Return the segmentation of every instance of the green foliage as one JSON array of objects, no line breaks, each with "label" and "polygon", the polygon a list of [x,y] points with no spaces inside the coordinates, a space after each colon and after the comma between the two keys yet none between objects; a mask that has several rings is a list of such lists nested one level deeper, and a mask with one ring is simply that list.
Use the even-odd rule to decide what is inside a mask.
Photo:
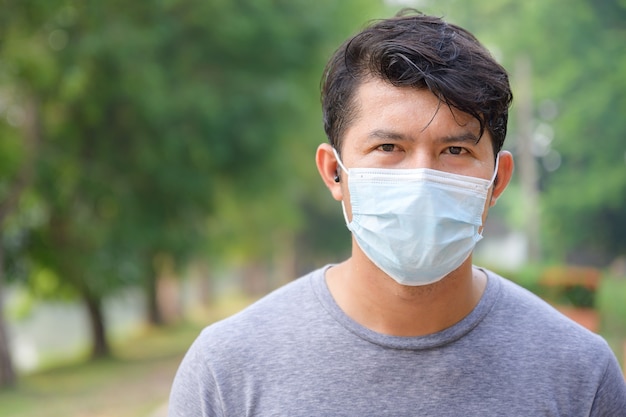
[{"label": "green foliage", "polygon": [[567,34],[561,53],[563,58],[546,76],[558,81],[560,73],[568,74],[568,85],[561,85],[561,93],[558,99],[561,115],[555,122],[557,133],[554,145],[562,157],[562,167],[545,178],[545,207],[547,231],[554,247],[560,246],[560,253],[568,254],[577,249],[605,254],[598,262],[606,262],[626,252],[625,223],[623,214],[626,209],[626,152],[622,139],[626,134],[626,130],[619,120],[626,111],[626,80],[617,74],[626,72],[626,60],[622,52],[626,36],[626,25],[614,17],[626,15],[626,7],[616,3],[609,6],[610,1],[578,7],[579,12],[574,19],[562,20],[569,23],[564,29]]},{"label": "green foliage", "polygon": [[601,282],[597,295],[597,304],[601,319],[601,324],[603,332],[617,340],[624,340],[626,337],[626,279],[607,275]]},{"label": "green foliage", "polygon": [[584,286],[576,285],[557,287],[553,287],[541,285],[534,290],[540,297],[549,302],[556,305],[577,307],[582,308],[594,308],[596,304],[595,299],[595,292],[590,290]]},{"label": "green foliage", "polygon": [[314,169],[312,146],[322,140],[319,118],[317,85],[326,59],[332,50],[375,6],[355,8],[357,2],[245,1],[157,0],[131,3],[118,1],[102,2],[74,1],[18,2],[6,1],[0,34],[0,92],[11,87],[16,106],[27,97],[36,103],[33,126],[0,124],[6,135],[2,142],[2,178],[8,178],[26,161],[18,142],[26,127],[38,133],[36,176],[30,193],[36,196],[44,213],[40,222],[29,227],[13,222],[25,237],[21,264],[30,267],[30,286],[37,295],[79,294],[91,300],[105,297],[128,285],[153,284],[162,258],[167,257],[175,269],[182,269],[188,259],[208,249],[215,259],[233,252],[249,258],[268,258],[302,229],[303,217],[298,210],[310,196],[298,174]]},{"label": "green foliage", "polygon": [[491,268],[497,273],[502,276],[515,282],[521,286],[528,289],[534,293],[538,293],[539,289],[539,282],[546,267],[545,265],[537,264],[527,264],[520,268],[515,270],[502,270],[495,268]]},{"label": "green foliage", "polygon": [[8,299],[4,306],[6,313],[6,317],[11,320],[20,320],[28,317],[31,313],[34,306],[34,299],[30,293],[21,288],[13,291],[11,298]]},{"label": "green foliage", "polygon": [[[129,4],[118,1],[99,3],[79,1],[5,2],[0,35],[2,99],[12,99],[2,110],[0,153],[0,195],[24,158],[19,126],[7,123],[10,107],[18,115],[22,96],[35,95],[40,102],[42,136],[36,191],[49,212],[48,223],[31,241],[36,261],[82,277],[94,276],[92,288],[105,292],[140,280],[155,253],[170,252],[179,266],[200,247],[208,248],[215,258],[235,252],[256,257],[267,257],[269,241],[278,246],[286,234],[300,234],[304,250],[324,256],[341,252],[347,246],[340,211],[319,184],[312,160],[315,145],[324,139],[320,128],[317,84],[325,61],[339,42],[372,17],[396,12],[374,3],[365,8],[355,2],[255,1],[238,2],[186,0],[152,1]],[[511,0],[420,2],[422,10],[441,15],[474,31],[510,70],[521,53],[532,58],[537,121],[551,126],[556,135],[550,147],[562,156],[558,170],[542,172],[545,241],[549,256],[562,257],[581,247],[605,253],[607,259],[625,251],[624,224],[626,181],[621,115],[626,111],[624,71],[624,6],[617,2],[515,2]],[[547,100],[557,105],[556,118],[547,119],[539,111]],[[515,118],[513,114],[508,147],[515,151]],[[524,197],[512,192],[510,208],[515,211],[514,199]],[[513,214],[513,223],[519,225],[519,212]]]},{"label": "green foliage", "polygon": [[[315,146],[325,140],[320,119],[318,83],[325,62],[337,45],[370,18],[391,15],[398,7],[383,13],[379,2],[280,0],[148,0],[139,2],[71,0],[5,0],[0,18],[0,201],[4,198],[28,159],[29,149],[23,138],[29,128],[38,139],[35,182],[25,191],[16,212],[4,221],[2,237],[9,279],[28,279],[34,295],[66,297],[79,294],[102,298],[127,285],[150,282],[163,259],[180,269],[191,256],[209,257],[211,262],[239,259],[269,260],[277,253],[298,249],[300,268],[339,259],[350,247],[340,208],[320,182],[313,161]],[[563,258],[582,249],[602,253],[601,262],[626,252],[626,184],[623,116],[626,112],[625,3],[606,0],[596,2],[485,0],[419,1],[422,10],[441,15],[472,30],[513,73],[515,61],[522,54],[532,59],[534,104],[537,124],[549,125],[555,134],[549,147],[560,155],[561,164],[555,172],[545,168],[540,156],[544,245],[550,258]],[[508,193],[492,214],[509,217],[514,227],[521,227],[521,191]],[[532,266],[504,276],[517,276],[521,284],[538,292],[540,270]],[[597,303],[621,315],[613,290],[602,288]],[[516,151],[516,119],[513,111],[507,148]],[[34,103],[36,124],[28,125],[28,103]],[[586,295],[574,289],[573,297],[584,304]],[[551,115],[542,110],[552,102],[558,111]]]},{"label": "green foliage", "polygon": [[[19,132],[10,126],[4,123],[0,123],[0,134],[3,139],[0,143],[0,194],[4,197],[9,187],[8,183],[17,171],[23,155],[23,149],[20,145]],[[3,112],[6,117],[12,117],[8,114],[11,110],[7,109]]]}]

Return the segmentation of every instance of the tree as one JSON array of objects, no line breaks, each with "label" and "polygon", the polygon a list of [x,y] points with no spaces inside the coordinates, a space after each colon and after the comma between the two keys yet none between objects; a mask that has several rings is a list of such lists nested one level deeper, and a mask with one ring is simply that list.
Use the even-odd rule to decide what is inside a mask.
[{"label": "tree", "polygon": [[623,144],[626,128],[620,120],[626,111],[626,81],[622,75],[626,69],[626,58],[623,53],[623,46],[626,41],[626,6],[613,1],[600,1],[581,4],[572,10],[570,19],[559,19],[559,25],[552,30],[560,32],[561,46],[553,56],[553,69],[546,66],[545,77],[554,84],[549,90],[559,109],[559,117],[554,121],[555,137],[553,146],[560,156],[561,164],[556,170],[547,172],[544,178],[547,237],[553,242],[554,254],[575,263],[584,263],[605,266],[616,256],[626,256],[626,223],[623,215],[626,211],[626,149]]},{"label": "tree", "polygon": [[[211,2],[196,0],[125,2],[10,2],[13,25],[24,33],[23,37],[7,31],[4,59],[9,55],[21,64],[10,80],[21,80],[42,106],[38,121],[44,131],[37,165],[35,188],[45,205],[47,222],[29,237],[28,255],[34,270],[44,271],[57,294],[73,294],[83,300],[93,325],[93,357],[109,354],[102,308],[103,299],[130,285],[144,285],[148,300],[150,321],[160,323],[155,281],[161,259],[170,259],[174,266],[181,269],[213,233],[205,225],[224,193],[285,196],[295,187],[293,181],[280,181],[300,163],[290,152],[296,147],[293,138],[310,138],[316,135],[309,130],[317,116],[309,113],[318,96],[302,89],[301,83],[311,81],[312,72],[318,77],[336,33],[346,26],[348,12],[355,6],[350,2],[261,1]],[[236,207],[240,218],[246,217],[247,207]],[[282,230],[298,227],[292,222],[285,223]],[[249,253],[260,248],[259,239]]]},{"label": "tree", "polygon": [[[9,224],[22,223],[20,227],[28,227],[28,222],[18,220],[22,197],[33,183],[35,171],[35,162],[41,139],[39,120],[40,105],[36,95],[32,91],[31,86],[41,80],[41,73],[37,71],[23,73],[23,76],[14,77],[14,73],[19,73],[28,66],[27,62],[33,58],[33,51],[28,49],[18,53],[16,45],[25,46],[20,41],[23,36],[28,36],[29,26],[17,16],[13,20],[0,19],[0,24],[3,29],[0,33],[0,51],[5,60],[13,65],[3,65],[0,71],[0,100],[2,104],[0,114],[3,118],[0,122],[0,134],[2,138],[0,145],[0,387],[13,386],[16,382],[16,374],[10,352],[10,346],[4,313],[5,284],[12,274],[7,274],[7,247],[20,245],[20,243],[12,245],[6,242],[17,234],[7,233]],[[33,12],[28,14],[35,22],[40,16]]]}]

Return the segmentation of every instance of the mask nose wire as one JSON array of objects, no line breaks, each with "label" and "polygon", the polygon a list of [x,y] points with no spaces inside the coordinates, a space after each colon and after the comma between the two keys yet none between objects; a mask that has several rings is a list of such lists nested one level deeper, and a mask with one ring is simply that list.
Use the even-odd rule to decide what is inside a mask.
[{"label": "mask nose wire", "polygon": [[339,156],[337,151],[334,147],[333,150],[333,151],[338,163],[338,164],[340,167],[345,173],[349,175],[349,171],[343,164],[340,157]]}]

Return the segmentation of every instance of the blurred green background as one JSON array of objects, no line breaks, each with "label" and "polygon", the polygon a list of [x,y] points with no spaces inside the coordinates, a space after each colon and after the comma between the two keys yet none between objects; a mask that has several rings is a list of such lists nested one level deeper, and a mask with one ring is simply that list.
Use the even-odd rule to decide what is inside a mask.
[{"label": "blurred green background", "polygon": [[391,16],[407,5],[469,28],[510,72],[515,96],[505,148],[513,152],[517,167],[513,182],[492,212],[474,260],[520,283],[565,311],[580,309],[593,314],[592,328],[608,340],[622,364],[626,340],[626,90],[626,2],[618,0],[554,0],[521,2],[512,0],[316,0],[144,0],[139,2],[83,0],[2,0],[0,12],[0,387],[0,416],[161,416],[176,365],[200,328],[306,272],[348,256],[350,241],[340,209],[318,178],[314,162],[315,149],[324,139],[319,101],[319,84],[324,65],[335,48],[372,18]]}]

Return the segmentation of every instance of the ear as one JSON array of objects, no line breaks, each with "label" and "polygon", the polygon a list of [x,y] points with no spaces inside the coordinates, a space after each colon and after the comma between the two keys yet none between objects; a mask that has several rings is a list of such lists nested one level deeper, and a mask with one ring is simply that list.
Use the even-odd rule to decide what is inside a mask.
[{"label": "ear", "polygon": [[513,158],[511,153],[507,151],[501,151],[499,157],[498,171],[494,183],[490,204],[490,206],[494,206],[496,204],[497,200],[502,193],[506,188],[510,181],[511,180],[514,168],[514,163]]},{"label": "ear", "polygon": [[331,145],[327,143],[324,143],[318,146],[316,154],[316,164],[322,179],[330,191],[335,200],[340,201],[343,199],[343,195],[341,181],[336,183],[335,178],[337,174],[340,178],[345,178],[339,166]]}]

